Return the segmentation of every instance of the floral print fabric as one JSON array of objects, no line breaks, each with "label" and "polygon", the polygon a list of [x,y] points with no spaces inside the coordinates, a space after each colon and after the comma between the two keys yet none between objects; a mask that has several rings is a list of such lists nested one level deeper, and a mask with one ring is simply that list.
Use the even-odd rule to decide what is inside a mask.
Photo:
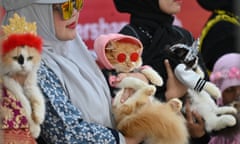
[{"label": "floral print fabric", "polygon": [[42,62],[41,66],[38,72],[38,77],[39,85],[45,97],[46,105],[46,117],[42,127],[41,133],[41,137],[50,144],[113,144],[117,143],[115,138],[109,129],[98,124],[94,123],[89,123],[85,121],[83,116],[81,112],[75,107],[72,104],[60,81],[54,73]]}]

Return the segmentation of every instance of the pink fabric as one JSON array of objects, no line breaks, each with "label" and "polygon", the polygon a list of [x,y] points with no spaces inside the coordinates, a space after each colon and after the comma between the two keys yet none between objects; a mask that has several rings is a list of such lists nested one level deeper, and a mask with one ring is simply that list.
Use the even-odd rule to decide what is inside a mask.
[{"label": "pink fabric", "polygon": [[[216,87],[219,87],[222,93],[226,88],[233,86],[236,86],[240,85],[240,54],[238,53],[230,53],[224,55],[217,60],[215,64],[212,72],[210,76],[210,80],[218,86]],[[240,144],[240,131],[238,130],[237,129],[235,134],[235,131],[229,131],[228,135],[221,134],[219,135],[213,136],[210,141],[209,144]],[[222,98],[217,99],[217,103],[219,106],[223,106]]]},{"label": "pink fabric", "polygon": [[240,85],[240,54],[238,53],[230,53],[224,55],[217,60],[215,64],[212,72],[210,76],[210,80],[218,86],[222,92],[228,87]]},{"label": "pink fabric", "polygon": [[[143,49],[142,43],[137,39],[134,37],[121,34],[115,33],[112,33],[108,34],[103,34],[98,37],[94,42],[94,51],[96,52],[97,56],[97,63],[102,67],[107,69],[111,69],[113,68],[106,57],[105,52],[106,44],[107,46],[108,42],[112,40],[117,41],[123,41],[136,44],[138,45]],[[142,54],[142,51],[141,52]]]},{"label": "pink fabric", "polygon": [[216,136],[212,137],[209,143],[207,144],[240,144],[240,135],[239,133],[233,136],[234,137],[226,136],[222,136],[220,135],[221,136]]}]

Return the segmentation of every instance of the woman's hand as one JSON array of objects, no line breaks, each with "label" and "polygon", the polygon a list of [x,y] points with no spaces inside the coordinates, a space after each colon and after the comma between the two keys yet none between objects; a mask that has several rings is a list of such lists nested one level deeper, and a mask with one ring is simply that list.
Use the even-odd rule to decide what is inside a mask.
[{"label": "woman's hand", "polygon": [[166,90],[165,94],[166,98],[167,101],[173,98],[177,98],[181,97],[185,95],[187,91],[187,87],[180,82],[176,77],[172,70],[172,69],[168,60],[165,60],[164,62],[167,73],[168,79],[167,78]]},{"label": "woman's hand", "polygon": [[187,126],[191,137],[194,138],[199,138],[206,134],[205,129],[205,124],[203,119],[198,113],[194,112],[191,111],[190,106],[190,100],[188,99],[186,99],[185,108],[186,106],[186,114]]}]

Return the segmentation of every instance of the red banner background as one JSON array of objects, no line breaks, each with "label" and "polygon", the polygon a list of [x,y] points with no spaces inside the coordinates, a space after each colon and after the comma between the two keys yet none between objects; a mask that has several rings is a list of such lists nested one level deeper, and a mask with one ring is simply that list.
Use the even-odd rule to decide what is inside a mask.
[{"label": "red banner background", "polygon": [[[104,33],[117,32],[118,32],[123,25],[127,24],[129,19],[129,15],[128,14],[124,14],[117,12],[115,8],[112,0],[85,0],[84,3],[84,7],[82,11],[80,12],[79,25],[77,28],[78,31],[90,49],[92,48],[94,39],[99,35]],[[209,13],[201,8],[197,3],[195,0],[191,0],[187,1],[183,1],[182,9],[180,13],[176,15],[177,19],[176,23],[182,26],[190,31],[196,37],[198,37],[203,26],[209,15]],[[2,19],[3,11],[0,6],[0,20]]]}]

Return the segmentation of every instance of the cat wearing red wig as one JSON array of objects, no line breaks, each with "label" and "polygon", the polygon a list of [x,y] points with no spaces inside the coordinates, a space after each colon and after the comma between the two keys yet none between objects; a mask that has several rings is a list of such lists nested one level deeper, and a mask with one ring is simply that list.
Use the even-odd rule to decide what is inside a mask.
[{"label": "cat wearing red wig", "polygon": [[[0,70],[0,95],[0,132],[3,133],[3,139],[4,143],[21,143],[26,138],[32,137],[33,139],[38,137],[40,133],[40,124],[44,121],[45,113],[45,105],[44,98],[37,84],[37,71],[39,67],[41,59],[42,41],[40,37],[32,33],[12,33],[7,35],[3,38],[1,42],[0,65],[1,69]],[[14,15],[14,18],[18,20],[22,20],[18,15]],[[25,143],[37,143],[33,142],[25,141]],[[6,28],[5,32],[10,29],[6,26]]]}]

